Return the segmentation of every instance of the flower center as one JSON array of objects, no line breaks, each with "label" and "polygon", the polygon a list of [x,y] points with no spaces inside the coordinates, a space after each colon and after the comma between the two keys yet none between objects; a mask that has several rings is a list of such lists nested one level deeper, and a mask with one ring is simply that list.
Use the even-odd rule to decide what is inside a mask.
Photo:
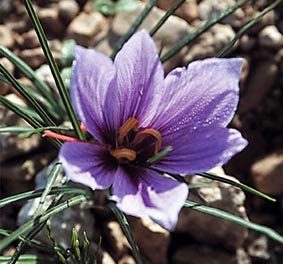
[{"label": "flower center", "polygon": [[138,120],[135,118],[129,118],[120,128],[118,134],[115,148],[110,148],[110,153],[119,163],[140,162],[145,162],[154,155],[158,153],[161,149],[162,142],[162,138],[160,132],[154,129],[150,128],[138,128]]}]

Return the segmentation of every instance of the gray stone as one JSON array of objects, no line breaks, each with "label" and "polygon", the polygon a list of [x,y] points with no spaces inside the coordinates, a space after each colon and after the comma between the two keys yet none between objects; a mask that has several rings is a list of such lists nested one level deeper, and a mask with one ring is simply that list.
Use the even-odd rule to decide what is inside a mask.
[{"label": "gray stone", "polygon": [[0,25],[0,43],[1,45],[6,47],[10,49],[13,48],[14,44],[15,44],[15,40],[13,34],[13,32],[5,25]]},{"label": "gray stone", "polygon": [[202,59],[210,57],[214,57],[217,53],[219,51],[235,36],[235,32],[230,25],[215,24],[217,25],[214,26],[208,31],[202,34],[193,44],[189,46],[188,51],[188,52],[185,57],[185,61],[187,65],[187,63],[197,59]]},{"label": "gray stone", "polygon": [[[200,18],[203,20],[208,20],[213,18],[219,15],[221,11],[236,4],[237,0],[204,0],[200,2],[199,6]],[[221,23],[230,25],[237,28],[241,26],[245,17],[245,14],[241,8],[238,8],[237,10],[230,15],[224,19],[223,19]]]},{"label": "gray stone", "polygon": [[[137,16],[143,9],[145,5],[141,5],[138,9],[132,12],[128,13],[118,13],[114,18],[111,24],[111,29],[108,35],[105,32],[105,39],[95,46],[95,49],[104,53],[107,55],[111,54],[112,50],[116,45],[120,37],[124,35],[128,30]],[[192,29],[185,20],[175,16],[171,16],[154,36],[154,39],[159,51],[163,46],[162,54],[166,53],[176,42],[189,33]],[[160,9],[155,7],[143,22],[139,29],[143,28],[147,30],[151,30],[156,23],[166,13]],[[164,64],[165,70],[167,72],[178,66],[183,63],[183,58],[187,51],[187,47],[184,47],[180,52]]]},{"label": "gray stone", "polygon": [[[57,243],[66,248],[70,247],[72,229],[74,228],[78,231],[79,235],[79,240],[82,241],[83,239],[83,231],[86,231],[89,240],[94,242],[94,218],[89,208],[93,205],[89,202],[85,202],[81,204],[74,207],[69,208],[54,216],[49,220],[51,225],[51,233]],[[18,224],[21,225],[32,218],[39,204],[40,197],[30,201],[23,206],[20,211],[18,217]],[[55,161],[36,175],[36,189],[45,187],[47,183],[48,178],[54,166],[56,161]],[[46,236],[46,231],[42,231],[37,235],[37,239],[41,240],[49,244],[51,243],[50,239]],[[43,209],[46,210],[51,204],[55,196],[47,196],[43,205]],[[65,181],[63,172],[61,171],[56,180],[54,185],[61,183]]]}]

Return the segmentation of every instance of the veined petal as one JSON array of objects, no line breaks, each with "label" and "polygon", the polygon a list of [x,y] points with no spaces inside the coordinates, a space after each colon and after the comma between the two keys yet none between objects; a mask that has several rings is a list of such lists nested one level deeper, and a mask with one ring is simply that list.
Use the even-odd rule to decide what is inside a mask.
[{"label": "veined petal", "polygon": [[141,169],[137,170],[120,171],[120,175],[116,177],[113,186],[113,199],[117,201],[117,206],[124,212],[130,215],[139,217],[145,215],[147,215],[162,226],[170,230],[173,230],[177,222],[179,213],[188,195],[188,188],[186,184],[181,183],[170,177],[163,176],[156,172],[148,169]]},{"label": "veined petal", "polygon": [[111,59],[101,53],[78,46],[76,46],[74,50],[75,62],[73,66],[73,72],[71,80],[71,94],[72,102],[82,122],[95,139],[103,142],[106,133],[105,129],[106,129],[103,113],[105,100],[108,89],[115,83],[115,77],[116,71]]},{"label": "veined petal", "polygon": [[165,79],[166,87],[161,101],[158,108],[158,113],[155,117],[151,126],[166,135],[184,127],[188,127],[188,131],[192,131],[196,129],[200,129],[211,126],[221,126],[226,127],[231,120],[235,112],[239,98],[239,87],[240,71],[242,63],[242,59],[223,59],[213,58],[192,62],[187,68],[178,68],[169,73]]},{"label": "veined petal", "polygon": [[60,150],[59,159],[62,163],[64,169],[69,180],[85,185],[93,189],[105,189],[109,187],[114,182],[117,170],[117,168],[107,160],[107,152],[99,147],[95,145],[87,143],[76,142],[74,143],[65,143]]},{"label": "veined petal", "polygon": [[219,127],[215,127],[212,129],[208,129],[191,133],[187,131],[189,129],[183,129],[164,137],[164,145],[170,145],[173,147],[173,151],[166,156],[158,163],[152,165],[152,167],[169,173],[178,174],[192,174],[198,172],[204,172],[215,167],[223,165],[233,156],[245,148],[248,143],[237,130]]},{"label": "veined petal", "polygon": [[161,63],[153,40],[145,30],[142,30],[132,36],[130,40],[126,43],[116,57],[114,63],[117,73],[117,87],[111,86],[108,92],[106,103],[106,109],[109,114],[108,119],[109,117],[108,123],[115,129],[119,128],[128,118],[133,117],[138,119],[141,126],[146,125],[153,115],[160,99],[161,94],[161,90],[164,85],[164,75],[163,68]]}]

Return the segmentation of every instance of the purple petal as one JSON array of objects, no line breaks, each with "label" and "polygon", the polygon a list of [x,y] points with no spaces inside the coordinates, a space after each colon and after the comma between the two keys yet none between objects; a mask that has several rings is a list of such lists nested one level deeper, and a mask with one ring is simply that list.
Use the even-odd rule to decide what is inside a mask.
[{"label": "purple petal", "polygon": [[93,144],[76,142],[74,143],[65,143],[60,150],[59,159],[62,163],[64,169],[69,180],[88,186],[93,189],[105,189],[109,187],[114,181],[117,169],[116,167],[107,162],[107,152],[101,148]]},{"label": "purple petal", "polygon": [[178,219],[178,215],[188,195],[188,188],[186,184],[179,182],[172,178],[158,174],[157,172],[147,169],[143,169],[135,170],[134,169],[126,172],[121,170],[119,177],[118,174],[113,185],[113,199],[117,201],[118,207],[127,214],[139,217],[145,215],[147,215],[162,226],[170,230],[173,230]]},{"label": "purple petal", "polygon": [[166,86],[162,100],[158,108],[158,112],[151,126],[155,128],[165,135],[183,127],[188,127],[189,131],[199,128],[211,126],[226,126],[231,120],[235,112],[239,98],[239,89],[238,85],[240,76],[240,71],[242,63],[242,59],[221,59],[213,58],[190,63],[187,69],[183,68],[178,68],[169,73],[165,80]]},{"label": "purple petal", "polygon": [[192,174],[198,172],[204,172],[217,166],[221,166],[227,162],[231,157],[242,150],[247,146],[247,142],[236,129],[218,128],[214,128],[198,131],[191,133],[185,128],[175,132],[174,134],[164,137],[164,146],[170,145],[173,146],[173,151],[167,156],[160,161],[160,163],[153,164],[154,168],[170,173],[177,174]]},{"label": "purple petal", "polygon": [[71,96],[73,104],[82,122],[96,140],[103,141],[105,133],[105,123],[103,115],[104,105],[107,92],[112,83],[115,78],[116,71],[111,59],[101,53],[95,52],[94,50],[86,49],[82,47],[76,46],[74,50],[75,62],[73,69],[73,73],[71,81]]},{"label": "purple petal", "polygon": [[117,87],[111,87],[106,102],[107,113],[109,115],[109,124],[113,124],[113,127],[116,129],[122,125],[128,118],[133,117],[137,118],[142,126],[151,119],[151,115],[153,115],[160,99],[160,92],[158,92],[164,85],[164,74],[162,65],[159,59],[155,44],[150,36],[145,30],[142,30],[132,36],[130,40],[124,45],[122,49],[117,55],[114,62],[117,72]]}]

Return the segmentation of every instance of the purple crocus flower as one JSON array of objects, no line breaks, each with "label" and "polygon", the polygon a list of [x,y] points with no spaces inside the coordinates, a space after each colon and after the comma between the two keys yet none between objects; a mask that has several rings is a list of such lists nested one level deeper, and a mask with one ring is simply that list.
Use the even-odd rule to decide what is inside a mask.
[{"label": "purple crocus flower", "polygon": [[247,142],[238,131],[226,128],[235,112],[239,97],[239,90],[238,86],[240,69],[242,63],[241,59],[208,59],[191,63],[187,68],[177,68],[164,77],[164,72],[153,40],[145,30],[140,30],[126,43],[113,62],[106,56],[98,52],[77,46],[74,50],[75,61],[71,83],[71,98],[78,116],[94,139],[84,142],[68,142],[63,145],[59,156],[69,179],[95,189],[106,189],[111,187],[113,199],[121,210],[130,215],[137,216],[147,215],[167,229],[172,230],[177,222],[178,214],[188,195],[187,185],[159,172],[182,175],[202,172],[223,164],[246,146]]}]

